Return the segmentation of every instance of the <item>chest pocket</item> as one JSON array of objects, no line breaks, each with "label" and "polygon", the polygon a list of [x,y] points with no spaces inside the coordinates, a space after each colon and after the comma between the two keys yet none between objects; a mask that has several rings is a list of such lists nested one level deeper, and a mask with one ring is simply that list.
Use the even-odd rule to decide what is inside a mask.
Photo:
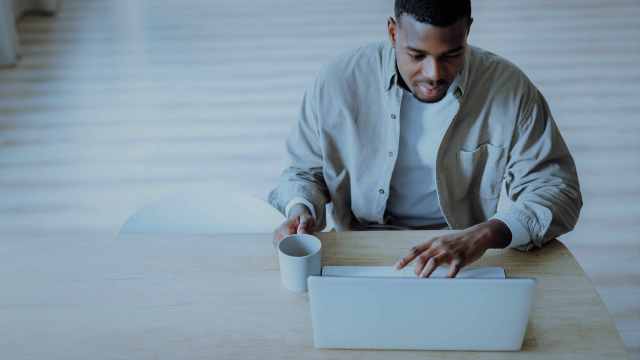
[{"label": "chest pocket", "polygon": [[479,195],[481,198],[492,199],[499,197],[506,164],[506,159],[507,153],[506,148],[488,143],[486,143],[473,150],[460,150],[458,153],[458,163],[460,174],[462,177],[460,187],[457,192],[460,198],[470,195]]}]

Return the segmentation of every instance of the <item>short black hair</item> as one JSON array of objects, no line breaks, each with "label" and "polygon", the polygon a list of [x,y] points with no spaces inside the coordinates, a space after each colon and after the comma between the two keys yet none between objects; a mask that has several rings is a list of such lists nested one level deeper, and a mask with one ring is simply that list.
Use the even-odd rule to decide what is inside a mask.
[{"label": "short black hair", "polygon": [[396,21],[400,22],[400,16],[404,14],[414,17],[417,21],[440,27],[447,27],[464,18],[471,19],[471,7],[470,0],[395,0],[394,10]]}]

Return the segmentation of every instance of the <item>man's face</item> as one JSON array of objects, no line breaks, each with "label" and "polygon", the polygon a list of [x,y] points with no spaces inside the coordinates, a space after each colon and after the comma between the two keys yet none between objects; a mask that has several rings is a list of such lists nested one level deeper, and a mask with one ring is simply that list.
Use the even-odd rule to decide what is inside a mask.
[{"label": "man's face", "polygon": [[467,45],[467,37],[470,24],[470,19],[462,19],[447,27],[438,27],[420,22],[411,16],[404,14],[396,22],[393,18],[389,19],[388,28],[390,37],[396,52],[397,66],[402,77],[411,91],[418,100],[429,103],[438,102],[446,95],[447,90],[463,66],[464,60],[464,51]]}]

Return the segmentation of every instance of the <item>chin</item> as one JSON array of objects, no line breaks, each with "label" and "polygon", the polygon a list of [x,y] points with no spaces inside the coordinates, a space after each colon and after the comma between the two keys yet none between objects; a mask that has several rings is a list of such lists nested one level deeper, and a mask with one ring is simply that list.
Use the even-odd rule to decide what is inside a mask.
[{"label": "chin", "polygon": [[413,86],[412,92],[415,98],[420,101],[426,103],[435,103],[440,101],[446,96],[449,85],[444,86],[440,86],[439,88],[426,91],[422,91],[419,87]]},{"label": "chin", "polygon": [[413,93],[414,97],[418,100],[425,103],[434,103],[438,102],[444,98],[446,94],[446,90],[440,94],[435,95],[431,96],[421,96],[415,93]]}]

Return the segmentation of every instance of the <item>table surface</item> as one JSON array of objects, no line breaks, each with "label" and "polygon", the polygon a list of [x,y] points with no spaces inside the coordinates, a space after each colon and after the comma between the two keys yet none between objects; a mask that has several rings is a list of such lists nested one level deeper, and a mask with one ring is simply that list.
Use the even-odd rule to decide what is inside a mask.
[{"label": "table surface", "polygon": [[[234,234],[210,236],[163,236],[135,235],[116,239],[95,237],[42,240],[4,239],[0,252],[0,348],[6,359],[46,358],[53,359],[344,359],[456,359],[603,359],[627,359],[627,355],[611,318],[594,288],[572,255],[560,241],[553,241],[542,249],[524,253],[513,250],[489,250],[474,266],[500,266],[506,269],[508,277],[534,277],[538,279],[538,290],[521,352],[460,352],[392,351],[321,350],[314,348],[307,294],[291,294],[280,285],[276,253],[271,244],[271,234]],[[447,231],[322,232],[323,265],[391,265],[414,245]]]}]

